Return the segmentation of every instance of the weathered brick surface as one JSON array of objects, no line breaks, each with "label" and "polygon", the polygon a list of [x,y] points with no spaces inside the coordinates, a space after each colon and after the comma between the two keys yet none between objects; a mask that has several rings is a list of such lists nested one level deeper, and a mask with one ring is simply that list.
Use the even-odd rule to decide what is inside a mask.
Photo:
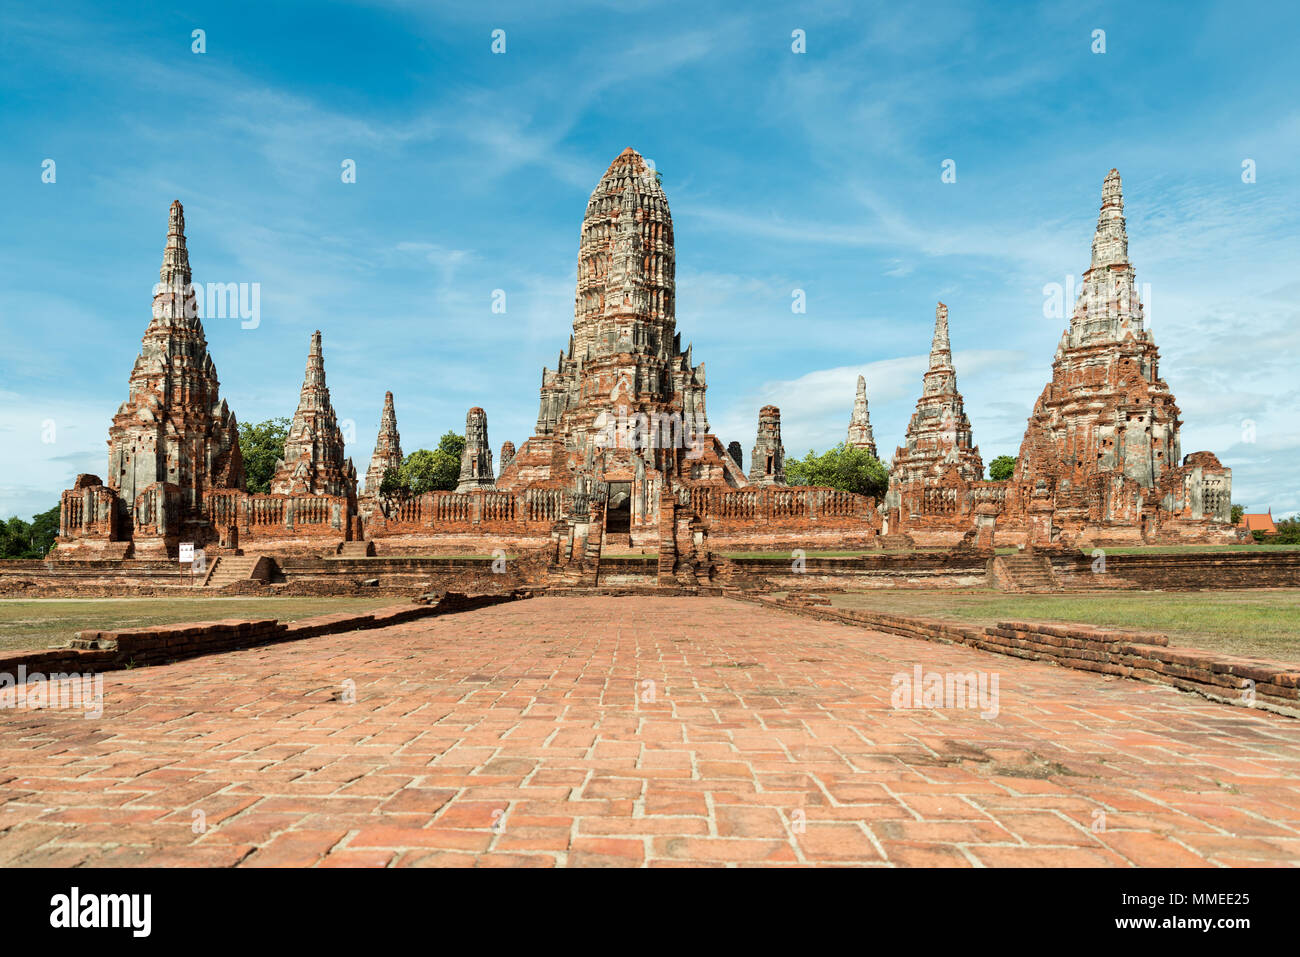
[{"label": "weathered brick surface", "polygon": [[1138,294],[1135,269],[1129,258],[1121,178],[1113,168],[1105,178],[1089,268],[1053,361],[1052,377],[1040,395],[1029,418],[1008,492],[1007,520],[1030,525],[1034,543],[1086,541],[1098,544],[1183,541],[1230,542],[1239,536],[1230,523],[1231,473],[1211,452],[1181,453],[1181,414],[1171,390],[1160,374],[1159,355]]},{"label": "weathered brick surface", "polygon": [[1128,629],[1113,629],[1073,623],[1003,621],[993,626],[962,625],[942,620],[824,607],[797,595],[782,599],[764,598],[759,601],[801,614],[831,620],[854,621],[898,635],[961,644],[1016,657],[1048,661],[1067,667],[1121,677],[1160,682],[1222,702],[1300,717],[1300,666],[1290,663],[1225,655],[1192,648],[1171,648],[1166,635]]},{"label": "weathered brick surface", "polygon": [[138,666],[166,664],[190,657],[215,654],[267,644],[383,627],[511,599],[515,596],[468,596],[450,592],[431,602],[399,604],[362,613],[342,612],[281,623],[274,619],[230,620],[159,625],[128,629],[78,631],[68,646],[40,651],[15,651],[0,657],[0,675],[18,675],[20,666],[30,673],[70,672],[96,673]]},{"label": "weathered brick surface", "polygon": [[[386,553],[375,557],[280,556],[275,562],[279,571],[268,586],[249,581],[222,589],[222,594],[336,595],[361,594],[417,595],[432,590],[500,594],[546,582],[545,569],[531,568],[515,544],[490,539],[477,544],[480,553],[508,547],[520,557],[494,566],[494,559],[477,557],[435,558]],[[806,554],[796,571],[794,549],[782,548],[765,557],[721,560],[715,551],[736,546],[711,532],[707,542],[721,571],[714,583],[754,590],[966,587],[997,583],[987,575],[987,553],[974,550],[826,557]],[[1206,588],[1300,587],[1300,552],[1267,552],[1107,555],[1104,574],[1095,572],[1095,559],[1077,553],[1047,554],[1057,583],[1067,589],[1140,588],[1177,591]],[[0,597],[163,595],[194,591],[195,580],[173,561],[0,561]],[[654,577],[655,554],[639,558],[601,558],[601,581],[613,576],[641,581]]]},{"label": "weathered brick surface", "polygon": [[[105,676],[105,717],[96,723],[59,711],[0,711],[0,863],[349,866],[794,866],[824,863],[899,866],[1296,865],[1300,852],[1300,721],[1232,708],[1162,687],[1080,672],[719,599],[548,598],[394,625],[383,630],[316,638]],[[1001,680],[999,714],[987,720],[971,709],[897,710],[891,707],[891,678],[916,666],[938,672],[996,670]],[[357,689],[354,704],[339,693],[346,679]]]},{"label": "weathered brick surface", "polygon": [[1094,558],[1077,554],[1051,555],[1051,561],[1055,572],[1066,584],[1090,589],[1105,587],[1114,579],[1146,589],[1169,590],[1278,587],[1300,587],[1300,552],[1278,550],[1269,551],[1125,554],[1105,554],[1105,565],[1098,564]]}]

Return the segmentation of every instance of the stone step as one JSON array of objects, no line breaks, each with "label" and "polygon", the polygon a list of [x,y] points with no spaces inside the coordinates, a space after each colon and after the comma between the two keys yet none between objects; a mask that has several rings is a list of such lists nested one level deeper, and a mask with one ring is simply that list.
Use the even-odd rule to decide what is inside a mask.
[{"label": "stone step", "polygon": [[234,556],[219,556],[213,559],[213,565],[203,584],[205,588],[219,588],[235,582],[253,580],[256,571],[264,556],[260,555],[238,555]]},{"label": "stone step", "polygon": [[1019,555],[1000,556],[994,560],[1001,573],[998,578],[999,586],[1006,590],[1020,592],[1042,592],[1061,591],[1062,587],[1053,570],[1050,561],[1045,555]]}]

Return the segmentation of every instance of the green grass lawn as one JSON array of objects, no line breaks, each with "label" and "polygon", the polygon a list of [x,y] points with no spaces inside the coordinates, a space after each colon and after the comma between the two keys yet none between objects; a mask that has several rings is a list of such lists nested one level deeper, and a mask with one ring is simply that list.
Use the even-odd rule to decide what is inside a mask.
[{"label": "green grass lawn", "polygon": [[883,589],[830,595],[833,606],[990,624],[1007,619],[1059,620],[1158,631],[1169,635],[1172,644],[1252,657],[1300,662],[1300,589],[1250,589],[1192,592],[1122,592],[1020,595],[981,589]]},{"label": "green grass lawn", "polygon": [[280,597],[180,598],[8,599],[0,601],[0,652],[18,649],[42,648],[71,639],[78,630],[138,627],[156,624],[204,621],[234,618],[275,618],[283,620],[295,620],[330,613],[367,610],[397,603],[401,600],[389,597]]}]

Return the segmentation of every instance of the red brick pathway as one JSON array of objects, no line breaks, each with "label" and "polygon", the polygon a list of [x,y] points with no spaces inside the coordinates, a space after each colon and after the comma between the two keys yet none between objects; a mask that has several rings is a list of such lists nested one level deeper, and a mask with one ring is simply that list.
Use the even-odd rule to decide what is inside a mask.
[{"label": "red brick pathway", "polygon": [[[107,675],[102,721],[64,711],[0,710],[0,865],[678,865],[850,863],[876,865],[1294,865],[1300,862],[1300,721],[1209,702],[1168,689],[812,620],[722,599],[556,598],[519,602],[448,617]],[[890,677],[918,665],[929,671],[981,671],[999,676],[999,715],[990,720],[969,709],[894,710]]]}]

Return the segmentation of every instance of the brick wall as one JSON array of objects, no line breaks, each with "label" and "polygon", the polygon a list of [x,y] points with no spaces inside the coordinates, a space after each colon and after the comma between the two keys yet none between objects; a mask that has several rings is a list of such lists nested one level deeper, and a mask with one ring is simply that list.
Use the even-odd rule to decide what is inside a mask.
[{"label": "brick wall", "polygon": [[1120,554],[1105,554],[1105,571],[1101,576],[1093,571],[1094,559],[1084,554],[1052,555],[1053,569],[1064,584],[1071,587],[1094,588],[1103,586],[1100,577],[1115,576],[1144,589],[1178,591],[1211,589],[1300,586],[1300,551],[1279,550],[1274,551]]}]

